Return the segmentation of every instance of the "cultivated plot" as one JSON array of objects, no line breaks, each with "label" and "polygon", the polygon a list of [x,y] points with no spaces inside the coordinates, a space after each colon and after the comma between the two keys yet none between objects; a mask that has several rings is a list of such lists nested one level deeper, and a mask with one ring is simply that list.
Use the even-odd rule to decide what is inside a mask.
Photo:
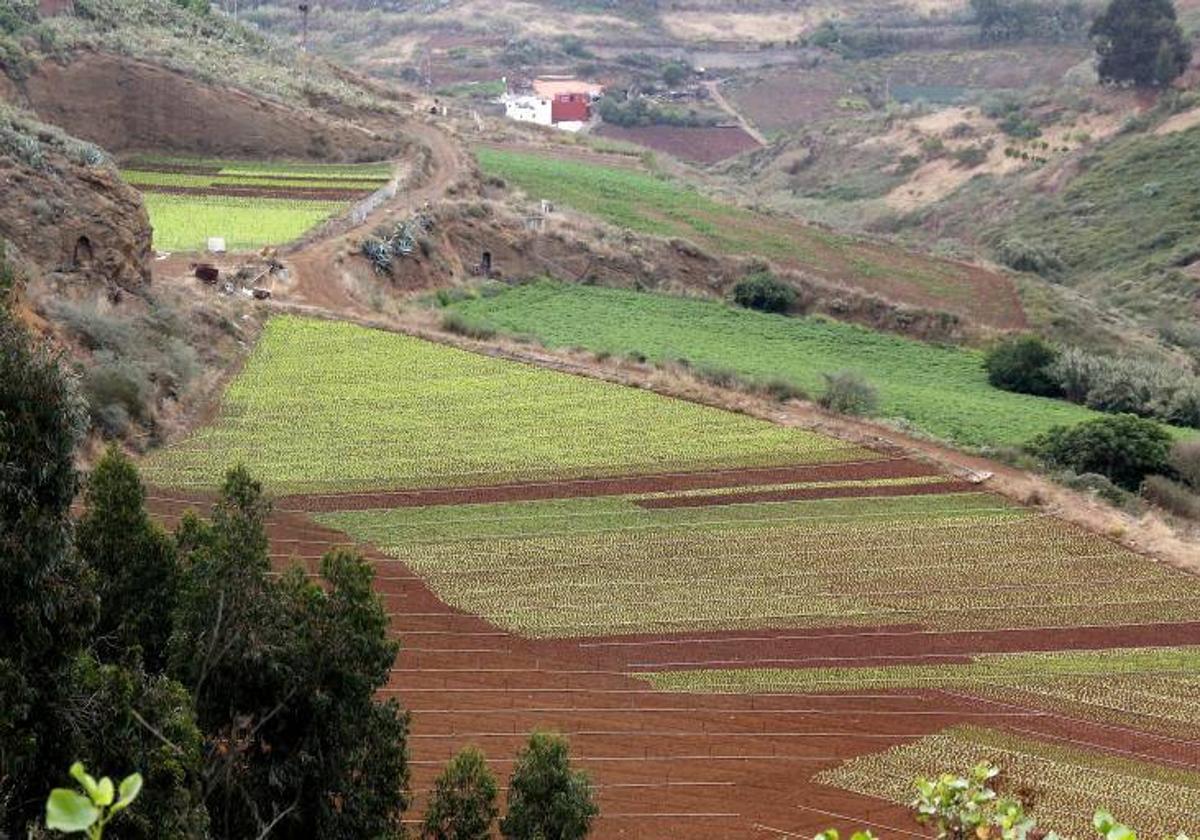
[{"label": "cultivated plot", "polygon": [[1200,647],[1178,647],[1040,652],[980,655],[966,662],[948,657],[946,662],[935,664],[841,667],[705,669],[648,673],[642,677],[659,690],[739,694],[788,693],[816,694],[903,689],[963,691],[1005,703],[1056,710],[1061,713],[1183,738],[1200,739]]},{"label": "cultivated plot", "polygon": [[619,497],[351,512],[321,515],[321,521],[377,546],[420,574],[450,605],[483,616],[503,628],[529,636],[560,637],[745,628],[816,627],[914,624],[944,630],[1119,624],[1133,614],[1146,621],[1200,619],[1200,580],[1150,563],[1107,540],[982,492],[927,495],[736,503],[725,497],[702,505],[661,506],[662,499]]},{"label": "cultivated plot", "polygon": [[288,316],[272,318],[241,374],[227,389],[217,421],[176,445],[151,454],[144,467],[147,480],[160,486],[213,487],[229,467],[242,462],[275,492],[328,492],[385,488],[487,485],[589,476],[876,459],[880,456],[835,439],[643,391],[479,355],[407,337],[350,325]]},{"label": "cultivated plot", "polygon": [[1079,838],[1094,836],[1089,817],[1101,803],[1140,834],[1147,836],[1174,836],[1177,832],[1196,833],[1200,827],[1200,772],[1190,769],[1174,768],[990,729],[959,727],[875,754],[865,755],[819,775],[816,780],[858,793],[882,797],[903,804],[913,798],[913,780],[921,776],[930,777],[945,772],[964,772],[983,760],[1003,768],[998,787],[1005,793],[1016,795],[1031,806],[1030,811],[1041,827]]},{"label": "cultivated plot", "polygon": [[142,157],[131,160],[121,172],[124,179],[142,191],[154,231],[154,246],[161,250],[198,250],[204,248],[209,237],[223,237],[229,250],[245,250],[287,243],[387,183],[392,175],[388,164],[344,165],[258,162],[168,157]]}]

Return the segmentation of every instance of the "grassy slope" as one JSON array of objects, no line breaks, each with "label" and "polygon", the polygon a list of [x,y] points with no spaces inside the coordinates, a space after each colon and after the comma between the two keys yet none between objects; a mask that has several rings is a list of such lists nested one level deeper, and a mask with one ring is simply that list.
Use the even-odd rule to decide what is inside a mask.
[{"label": "grassy slope", "polygon": [[979,352],[933,346],[824,319],[788,318],[733,308],[717,302],[545,282],[516,288],[498,295],[454,305],[470,317],[486,320],[502,329],[535,335],[551,346],[573,345],[620,354],[638,351],[657,361],[685,358],[693,362],[729,368],[754,377],[783,377],[815,394],[824,386],[821,374],[848,368],[862,372],[881,392],[883,417],[902,418],[923,432],[964,445],[1018,444],[1056,424],[1072,423],[1097,416],[1095,412],[1060,401],[1009,393],[988,386]]},{"label": "grassy slope", "polygon": [[[450,604],[518,632],[540,637],[730,628],[842,626],[916,623],[940,629],[1052,626],[1118,622],[1130,614],[1166,619],[1200,615],[1200,581],[1149,562],[1107,541],[984,493],[898,498],[866,498],[645,509],[622,497],[325,514],[321,521],[378,546],[414,569]],[[1072,583],[1083,571],[1095,582],[1085,593]],[[980,601],[979,591],[1000,591],[999,601]]]},{"label": "grassy slope", "polygon": [[480,484],[554,477],[851,459],[874,456],[841,441],[642,391],[477,355],[410,338],[350,325],[285,316],[272,319],[243,371],[227,391],[218,420],[181,443],[152,454],[144,466],[148,482],[171,486],[214,486],[228,467],[240,462],[275,490],[291,491]]},{"label": "grassy slope", "polygon": [[535,197],[551,199],[625,228],[654,235],[686,238],[725,253],[760,256],[831,279],[846,282],[905,303],[968,313],[981,322],[1005,325],[1020,322],[1020,310],[1000,279],[957,265],[787,220],[765,216],[714,201],[691,189],[636,171],[483,148],[476,150],[479,161],[485,172],[499,176]]},{"label": "grassy slope", "polygon": [[1193,301],[1199,291],[1197,281],[1172,270],[1200,256],[1200,195],[1195,188],[1195,173],[1200,167],[1200,128],[1161,136],[1139,135],[1121,138],[1089,157],[1087,169],[1058,194],[1022,203],[1018,214],[993,234],[999,238],[1014,237],[1037,244],[1061,257],[1064,279],[1107,302],[1144,316],[1172,314],[1173,307]]}]

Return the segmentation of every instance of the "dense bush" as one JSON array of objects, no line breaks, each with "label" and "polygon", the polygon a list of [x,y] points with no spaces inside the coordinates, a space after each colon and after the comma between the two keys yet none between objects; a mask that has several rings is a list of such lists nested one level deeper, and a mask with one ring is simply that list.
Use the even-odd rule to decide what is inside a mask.
[{"label": "dense bush", "polygon": [[1178,476],[1195,490],[1200,490],[1200,440],[1191,440],[1174,443],[1168,459],[1170,466]]},{"label": "dense bush", "polygon": [[1036,2],[1032,0],[970,0],[970,6],[976,17],[982,39],[991,42],[1000,42],[1031,38],[1056,41],[1078,38],[1082,36],[1086,19],[1086,14],[1083,4],[1075,0],[1063,2]]},{"label": "dense bush", "polygon": [[1072,470],[1077,473],[1097,473],[1105,476],[1119,486],[1129,490],[1136,490],[1147,476],[1169,471],[1168,458],[1172,443],[1170,434],[1158,423],[1128,414],[1123,414],[1084,422],[1072,427],[1058,426],[1032,440],[1027,448],[1051,468]]},{"label": "dense bush", "polygon": [[601,99],[597,107],[600,117],[607,123],[627,127],[654,125],[667,125],[683,127],[698,127],[715,125],[720,121],[718,117],[684,109],[663,107],[644,97],[636,97],[622,101],[610,94]]},{"label": "dense bush", "polygon": [[860,416],[872,415],[878,409],[879,397],[877,390],[858,373],[851,371],[841,371],[830,374],[823,374],[826,382],[826,388],[819,400],[820,405],[828,409],[839,413]]},{"label": "dense bush", "polygon": [[487,340],[495,337],[497,330],[491,325],[470,319],[456,311],[451,311],[444,314],[441,324],[443,329],[449,332],[478,340]]},{"label": "dense bush", "polygon": [[1006,238],[1000,242],[996,248],[996,255],[1003,264],[1015,270],[1046,276],[1053,274],[1063,267],[1062,261],[1054,251],[1042,245],[1015,238]]},{"label": "dense bush", "polygon": [[1060,396],[1063,390],[1050,371],[1058,356],[1059,351],[1035,335],[1022,335],[1003,340],[992,347],[984,358],[990,384],[1004,390],[1043,396]]},{"label": "dense bush", "polygon": [[794,289],[776,278],[768,272],[758,272],[739,282],[734,289],[734,302],[746,308],[773,313],[786,313],[796,301],[796,293]]},{"label": "dense bush", "polygon": [[1145,480],[1141,488],[1141,495],[1149,502],[1178,516],[1191,519],[1200,519],[1200,495],[1192,491],[1189,487],[1162,476],[1152,475]]},{"label": "dense bush", "polygon": [[1140,359],[1100,356],[1076,349],[1067,349],[1061,353],[1048,368],[1048,374],[1057,384],[1066,398],[1099,411],[1136,414],[1140,416],[1152,417],[1181,426],[1200,427],[1200,379],[1178,365]]},{"label": "dense bush", "polygon": [[1108,6],[1093,23],[1091,33],[1099,60],[1097,70],[1102,81],[1113,83],[1130,83],[1145,87],[1165,87],[1185,71],[1191,59],[1191,47],[1177,21],[1173,0],[1111,0]]},{"label": "dense bush", "polygon": [[1132,497],[1130,492],[1117,486],[1106,476],[1095,473],[1087,473],[1079,474],[1067,471],[1053,475],[1054,480],[1066,487],[1077,491],[1090,493],[1118,508],[1125,507],[1131,501]]}]

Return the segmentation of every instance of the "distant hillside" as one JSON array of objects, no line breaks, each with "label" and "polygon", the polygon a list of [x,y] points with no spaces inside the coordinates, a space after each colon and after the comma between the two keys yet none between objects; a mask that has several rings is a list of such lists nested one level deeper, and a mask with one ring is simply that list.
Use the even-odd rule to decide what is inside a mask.
[{"label": "distant hillside", "polygon": [[377,86],[320,59],[309,57],[214,12],[197,12],[169,0],[77,0],[73,14],[41,19],[32,0],[0,0],[0,98],[32,111],[42,119],[117,152],[142,150],[275,155],[315,159],[366,160],[394,155],[405,142],[395,129],[395,114],[411,112],[411,104],[393,90]]}]

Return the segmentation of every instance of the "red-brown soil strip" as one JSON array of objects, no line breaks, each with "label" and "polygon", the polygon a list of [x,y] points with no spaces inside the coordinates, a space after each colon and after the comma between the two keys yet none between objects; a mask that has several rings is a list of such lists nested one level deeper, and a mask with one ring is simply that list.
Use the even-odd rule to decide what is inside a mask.
[{"label": "red-brown soil strip", "polygon": [[637,500],[636,505],[648,509],[659,509],[712,506],[747,503],[865,497],[890,497],[947,494],[977,491],[977,487],[969,482],[958,480],[950,480],[933,483],[908,485],[875,485],[812,487],[715,494],[696,496],[671,496]]},{"label": "red-brown soil strip", "polygon": [[328,201],[347,201],[362,198],[371,193],[372,188],[354,189],[332,189],[312,187],[282,187],[226,186],[190,187],[159,185],[143,185],[138,188],[144,192],[186,195],[261,198],[294,199]]},{"label": "red-brown soil strip", "polygon": [[888,460],[656,474],[632,475],[601,478],[567,479],[490,485],[338,494],[301,494],[283,497],[278,502],[279,509],[308,512],[356,510],[420,506],[451,505],[683,491],[822,481],[859,481],[939,475],[936,468],[915,460],[892,459]]},{"label": "red-brown soil strip", "polygon": [[1200,644],[1200,621],[1099,626],[1029,628],[969,631],[934,631],[913,626],[828,628],[767,631],[734,631],[576,639],[581,648],[593,652],[593,663],[618,670],[643,671],[767,667],[792,668],[880,665],[946,664],[957,658],[999,653],[1184,646]]}]

